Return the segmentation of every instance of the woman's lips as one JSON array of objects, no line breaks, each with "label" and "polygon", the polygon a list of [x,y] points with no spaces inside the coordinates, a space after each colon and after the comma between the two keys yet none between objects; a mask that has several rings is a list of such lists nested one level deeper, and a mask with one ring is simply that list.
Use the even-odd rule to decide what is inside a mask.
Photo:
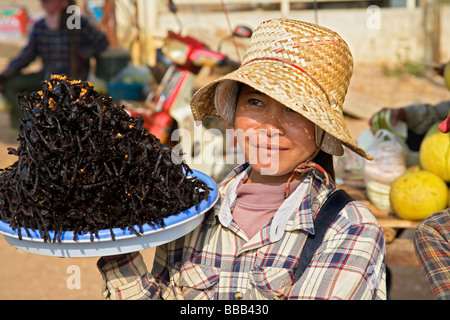
[{"label": "woman's lips", "polygon": [[279,146],[277,145],[264,144],[260,144],[254,145],[256,144],[250,144],[251,147],[261,150],[265,150],[273,152],[278,152],[288,150],[288,148]]}]

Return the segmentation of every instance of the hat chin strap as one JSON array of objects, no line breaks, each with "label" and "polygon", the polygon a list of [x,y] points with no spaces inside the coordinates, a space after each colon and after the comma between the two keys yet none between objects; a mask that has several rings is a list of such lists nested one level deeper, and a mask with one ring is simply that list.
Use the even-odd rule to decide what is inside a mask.
[{"label": "hat chin strap", "polygon": [[[323,167],[319,165],[312,161],[317,155],[320,152],[324,138],[325,134],[322,130],[322,134],[318,143],[316,139],[317,146],[316,150],[311,154],[309,158],[295,167],[287,181],[284,193],[284,199],[288,198],[290,194],[290,183],[296,173],[304,174],[314,169],[317,169],[322,172],[325,177],[327,188],[329,185],[329,178],[327,172],[323,168]],[[316,131],[317,133],[317,128]]]}]

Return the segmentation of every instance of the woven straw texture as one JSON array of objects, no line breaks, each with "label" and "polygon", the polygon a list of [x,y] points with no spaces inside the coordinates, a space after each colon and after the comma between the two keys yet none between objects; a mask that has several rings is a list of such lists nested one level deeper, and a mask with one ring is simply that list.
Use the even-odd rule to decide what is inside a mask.
[{"label": "woven straw texture", "polygon": [[239,69],[214,81],[198,90],[190,103],[195,120],[202,120],[207,117],[221,116],[228,121],[232,121],[236,104],[236,91],[233,85],[234,81],[242,82],[262,92],[304,116],[358,154],[368,159],[373,158],[356,145],[350,134],[344,121],[343,112],[343,104],[353,69],[353,59],[348,46],[338,34],[326,28],[310,23],[283,18],[263,22],[254,32],[250,41],[241,65]]}]

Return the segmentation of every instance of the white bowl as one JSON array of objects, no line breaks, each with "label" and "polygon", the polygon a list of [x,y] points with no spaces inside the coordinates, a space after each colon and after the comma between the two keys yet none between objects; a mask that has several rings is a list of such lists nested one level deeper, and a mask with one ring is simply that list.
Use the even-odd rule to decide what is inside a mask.
[{"label": "white bowl", "polygon": [[[161,245],[181,237],[195,229],[202,221],[205,213],[209,211],[217,201],[219,196],[216,183],[211,177],[194,169],[191,175],[203,181],[211,188],[208,198],[199,203],[198,210],[194,206],[180,213],[166,217],[163,221],[164,227],[159,224],[153,226],[146,224],[142,225],[143,233],[138,236],[132,231],[128,229],[112,228],[115,238],[114,242],[112,239],[110,229],[98,230],[98,238],[94,236],[92,242],[89,231],[77,236],[77,241],[73,241],[73,231],[63,231],[60,242],[44,241],[37,230],[33,229],[28,229],[30,236],[27,233],[24,228],[21,228],[22,239],[20,241],[17,229],[12,229],[8,223],[0,220],[0,232],[8,243],[21,250],[42,255],[61,257],[91,257],[113,255],[127,253],[141,250]],[[52,239],[55,231],[49,231],[50,236]],[[139,232],[139,227],[134,225],[134,229]]]}]

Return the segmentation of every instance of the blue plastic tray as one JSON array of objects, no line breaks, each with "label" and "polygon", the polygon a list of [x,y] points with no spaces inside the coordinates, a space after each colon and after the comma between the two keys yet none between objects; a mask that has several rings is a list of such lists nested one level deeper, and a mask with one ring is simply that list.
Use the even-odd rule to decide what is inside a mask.
[{"label": "blue plastic tray", "polygon": [[[93,242],[89,233],[84,233],[77,236],[77,241],[73,240],[74,231],[63,231],[61,237],[61,242],[44,242],[37,229],[28,229],[30,236],[28,236],[25,229],[21,228],[22,241],[18,238],[18,229],[13,230],[8,223],[0,220],[0,232],[8,243],[21,250],[29,252],[43,255],[63,257],[82,257],[103,256],[119,254],[142,250],[148,248],[158,246],[181,237],[195,229],[202,221],[205,213],[214,206],[219,196],[216,183],[211,177],[197,170],[191,170],[194,172],[190,175],[196,177],[203,181],[211,188],[208,198],[199,203],[197,211],[194,206],[180,213],[167,217],[163,220],[164,228],[160,224],[153,226],[146,224],[142,225],[142,232],[141,236],[136,236],[131,230],[118,228],[112,228],[116,239],[112,241],[110,229],[98,230],[98,238],[94,237]],[[49,231],[51,239],[53,239],[54,231]],[[135,230],[139,232],[139,226],[134,226]]]}]

